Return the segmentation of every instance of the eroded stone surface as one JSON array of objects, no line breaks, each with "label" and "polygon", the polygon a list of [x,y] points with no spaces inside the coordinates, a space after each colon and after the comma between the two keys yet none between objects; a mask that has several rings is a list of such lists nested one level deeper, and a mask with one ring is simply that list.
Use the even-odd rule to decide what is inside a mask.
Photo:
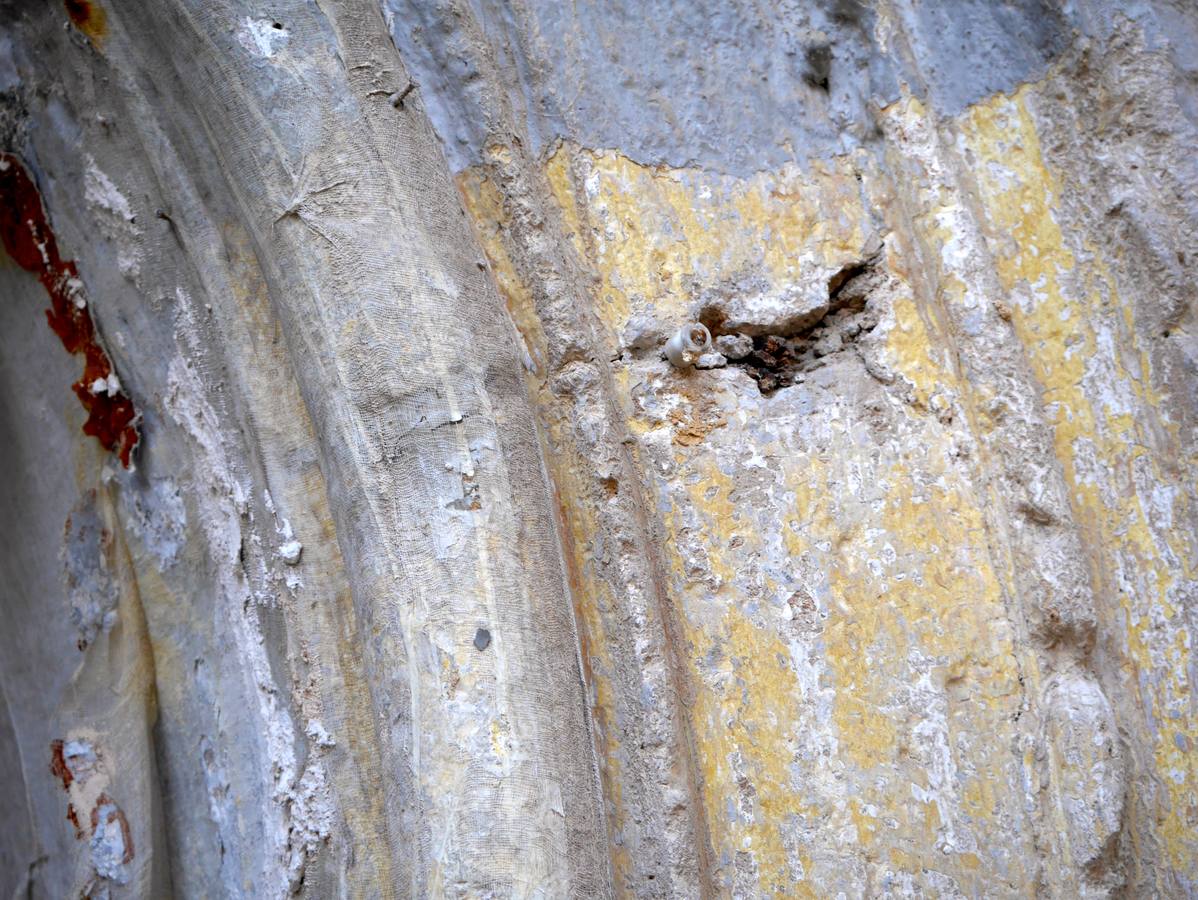
[{"label": "eroded stone surface", "polygon": [[[48,895],[405,896],[1191,896],[1198,888],[1198,721],[1194,718],[1196,273],[1195,18],[1172,3],[857,4],[384,4],[399,57],[370,5],[339,2],[248,8],[121,2],[23,10],[0,43],[0,149],[26,159],[65,257],[76,260],[95,328],[141,424],[129,471],[82,434],[75,365],[44,325],[45,292],[26,267],[0,266],[0,370],[5,531],[0,784],[29,807],[0,843],[3,884]],[[719,358],[678,370],[661,358],[662,342],[692,320],[710,328]]]}]

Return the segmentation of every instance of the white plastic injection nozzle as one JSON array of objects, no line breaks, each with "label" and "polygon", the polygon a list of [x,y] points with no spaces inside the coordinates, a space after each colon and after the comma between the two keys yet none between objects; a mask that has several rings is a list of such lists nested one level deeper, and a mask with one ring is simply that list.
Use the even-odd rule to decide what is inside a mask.
[{"label": "white plastic injection nozzle", "polygon": [[711,347],[711,334],[703,324],[695,322],[683,326],[666,342],[664,352],[671,364],[679,368],[688,368],[693,366],[700,356],[709,351]]}]

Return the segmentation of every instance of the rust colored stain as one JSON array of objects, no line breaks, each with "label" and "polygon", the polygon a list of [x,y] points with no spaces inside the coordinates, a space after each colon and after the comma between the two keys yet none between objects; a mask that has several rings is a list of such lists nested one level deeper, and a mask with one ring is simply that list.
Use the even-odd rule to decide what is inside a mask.
[{"label": "rust colored stain", "polygon": [[69,353],[84,355],[85,364],[82,377],[71,386],[89,416],[82,430],[97,439],[107,450],[117,453],[124,467],[129,468],[131,454],[139,439],[136,423],[137,415],[132,401],[123,390],[92,392],[91,385],[98,381],[106,381],[113,372],[111,361],[98,342],[95,328],[75,263],[60,257],[55,238],[46,217],[39,191],[20,160],[12,154],[0,153],[0,237],[9,255],[18,265],[37,276],[50,298],[51,308],[46,312],[48,323]]},{"label": "rust colored stain", "polygon": [[99,824],[99,815],[101,807],[108,805],[113,808],[107,813],[106,824],[119,823],[122,832],[124,852],[121,863],[128,863],[134,858],[134,851],[130,828],[122,809],[108,797],[106,793],[101,793],[97,798],[90,815],[91,832],[93,836]]},{"label": "rust colored stain", "polygon": [[88,0],[64,0],[64,7],[72,23],[82,32],[97,42],[106,35],[106,14],[102,8]]},{"label": "rust colored stain", "polygon": [[75,836],[77,840],[83,838],[84,832],[73,804],[68,804],[68,808],[66,818],[71,822],[75,829]]},{"label": "rust colored stain", "polygon": [[65,761],[63,753],[64,742],[60,739],[51,741],[51,753],[52,757],[50,769],[53,775],[61,780],[64,790],[68,790],[73,780],[73,776]]}]

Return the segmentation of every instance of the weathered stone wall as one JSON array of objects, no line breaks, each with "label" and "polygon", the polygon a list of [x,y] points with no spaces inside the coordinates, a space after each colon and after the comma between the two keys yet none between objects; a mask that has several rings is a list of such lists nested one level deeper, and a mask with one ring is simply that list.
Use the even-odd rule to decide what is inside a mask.
[{"label": "weathered stone wall", "polygon": [[[1186,2],[617,2],[411,0],[218,3],[0,3],[0,180],[8,261],[0,265],[0,409],[4,440],[0,782],[18,806],[0,843],[2,885],[38,896],[814,896],[1198,897],[1198,668],[1191,643],[1198,613],[1198,279],[1198,11]],[[707,324],[724,354],[682,371],[660,356],[666,338],[689,321]],[[123,463],[123,403],[137,410],[138,445]]]}]

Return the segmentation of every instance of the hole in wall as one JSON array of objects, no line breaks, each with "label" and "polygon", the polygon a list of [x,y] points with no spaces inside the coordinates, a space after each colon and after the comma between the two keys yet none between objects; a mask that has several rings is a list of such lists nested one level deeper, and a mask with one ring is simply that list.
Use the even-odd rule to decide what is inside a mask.
[{"label": "hole in wall", "polygon": [[880,312],[869,305],[870,294],[880,281],[879,256],[868,259],[855,261],[841,268],[828,279],[828,310],[815,322],[796,330],[752,336],[732,332],[724,327],[723,316],[718,308],[708,307],[701,313],[700,319],[712,333],[717,349],[728,358],[728,366],[741,368],[756,382],[761,393],[768,394],[801,381],[804,375],[836,359],[878,324]]}]

